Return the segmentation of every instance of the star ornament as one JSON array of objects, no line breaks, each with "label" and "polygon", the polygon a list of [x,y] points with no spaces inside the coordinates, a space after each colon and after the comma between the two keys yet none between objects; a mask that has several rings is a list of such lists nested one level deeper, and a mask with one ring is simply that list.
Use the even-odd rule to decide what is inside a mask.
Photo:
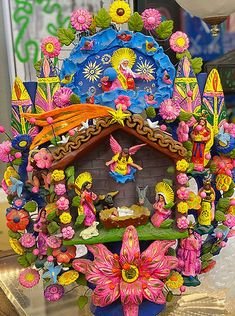
[{"label": "star ornament", "polygon": [[117,109],[119,110],[112,110],[108,111],[112,118],[111,120],[111,124],[117,123],[123,126],[124,126],[124,122],[126,118],[130,117],[131,115],[132,114],[123,112],[121,108]]}]

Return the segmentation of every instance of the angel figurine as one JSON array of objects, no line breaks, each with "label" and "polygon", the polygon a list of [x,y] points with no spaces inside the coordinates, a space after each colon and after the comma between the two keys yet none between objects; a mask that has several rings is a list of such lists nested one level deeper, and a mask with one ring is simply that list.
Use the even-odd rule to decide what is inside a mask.
[{"label": "angel figurine", "polygon": [[134,175],[136,171],[136,169],[140,171],[144,168],[134,163],[132,158],[131,156],[135,154],[140,148],[146,145],[147,144],[142,144],[134,146],[130,148],[126,148],[122,149],[122,148],[112,135],[110,137],[110,146],[114,154],[115,154],[110,161],[106,162],[106,167],[107,165],[110,169],[110,174],[114,180],[118,183],[127,183],[125,182],[130,181],[134,180]]}]

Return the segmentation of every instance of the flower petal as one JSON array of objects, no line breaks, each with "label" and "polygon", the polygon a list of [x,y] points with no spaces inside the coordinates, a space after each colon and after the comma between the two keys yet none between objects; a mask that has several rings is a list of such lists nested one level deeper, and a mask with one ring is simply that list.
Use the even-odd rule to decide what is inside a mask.
[{"label": "flower petal", "polygon": [[[161,304],[165,303],[165,297],[163,296],[162,292],[164,285],[164,283],[158,279],[156,278],[152,278],[152,277],[148,279],[143,279],[143,285],[144,283],[146,288],[143,289],[143,295],[146,299],[155,303],[159,303],[159,301],[161,301]],[[162,298],[164,297],[164,299]],[[162,301],[164,300],[164,302]]]},{"label": "flower petal", "polygon": [[123,305],[130,305],[134,304],[135,305],[139,305],[142,303],[143,295],[142,282],[138,280],[132,283],[128,283],[121,279],[120,282],[120,287],[121,301]]},{"label": "flower petal", "polygon": [[77,259],[73,260],[73,261],[72,265],[75,270],[84,274],[86,274],[88,270],[89,265],[92,264],[92,261],[85,259]]},{"label": "flower petal", "polygon": [[113,283],[109,280],[107,278],[108,282],[104,282],[101,284],[97,285],[92,295],[92,300],[94,305],[102,307],[109,305],[119,298],[120,294],[119,287],[119,282]]},{"label": "flower petal", "polygon": [[139,305],[133,304],[126,304],[124,305],[123,303],[123,308],[124,316],[134,316],[138,315],[139,307]]},{"label": "flower petal", "polygon": [[140,254],[139,242],[138,238],[138,234],[134,226],[128,226],[125,231],[123,238],[122,246],[120,254],[120,259],[119,261],[122,266],[125,263],[134,264],[138,266]]},{"label": "flower petal", "polygon": [[166,253],[169,248],[175,244],[175,241],[166,241],[168,240],[161,241],[160,240],[153,242],[141,255],[142,262],[149,258],[153,258],[156,259],[156,257],[162,256]]},{"label": "flower petal", "polygon": [[178,266],[178,259],[175,257],[171,256],[167,256],[163,258],[159,265],[155,267],[154,271],[152,271],[151,276],[154,277],[162,279],[167,277],[172,269],[176,269]]}]

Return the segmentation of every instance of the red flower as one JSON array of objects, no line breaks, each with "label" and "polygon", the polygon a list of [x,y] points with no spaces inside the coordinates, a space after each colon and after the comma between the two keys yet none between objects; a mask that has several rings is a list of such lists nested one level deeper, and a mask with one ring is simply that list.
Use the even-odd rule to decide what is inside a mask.
[{"label": "red flower", "polygon": [[70,260],[74,258],[75,258],[76,254],[76,247],[74,246],[63,246],[54,250],[53,251],[52,255],[57,258],[57,262],[60,263],[69,263]]},{"label": "red flower", "polygon": [[15,232],[25,230],[29,222],[29,215],[26,211],[22,210],[18,211],[16,209],[12,209],[7,215],[6,217],[7,219],[7,224],[8,228]]}]

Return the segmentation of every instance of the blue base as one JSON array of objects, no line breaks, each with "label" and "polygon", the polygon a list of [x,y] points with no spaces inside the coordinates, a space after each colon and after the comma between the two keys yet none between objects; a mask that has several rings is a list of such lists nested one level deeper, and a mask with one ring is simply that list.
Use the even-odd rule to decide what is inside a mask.
[{"label": "blue base", "polygon": [[[105,307],[95,307],[93,304],[91,307],[91,312],[96,316],[124,316],[122,306],[119,300],[110,305]],[[139,312],[138,316],[155,316],[159,314],[164,310],[165,306],[166,305],[159,305],[149,301],[145,300],[144,300],[142,304],[139,307]]]},{"label": "blue base", "polygon": [[122,183],[123,184],[130,181],[134,181],[134,174],[136,173],[136,169],[135,168],[131,168],[130,173],[126,175],[122,175],[116,172],[112,171],[109,172],[110,176],[118,183]]}]

